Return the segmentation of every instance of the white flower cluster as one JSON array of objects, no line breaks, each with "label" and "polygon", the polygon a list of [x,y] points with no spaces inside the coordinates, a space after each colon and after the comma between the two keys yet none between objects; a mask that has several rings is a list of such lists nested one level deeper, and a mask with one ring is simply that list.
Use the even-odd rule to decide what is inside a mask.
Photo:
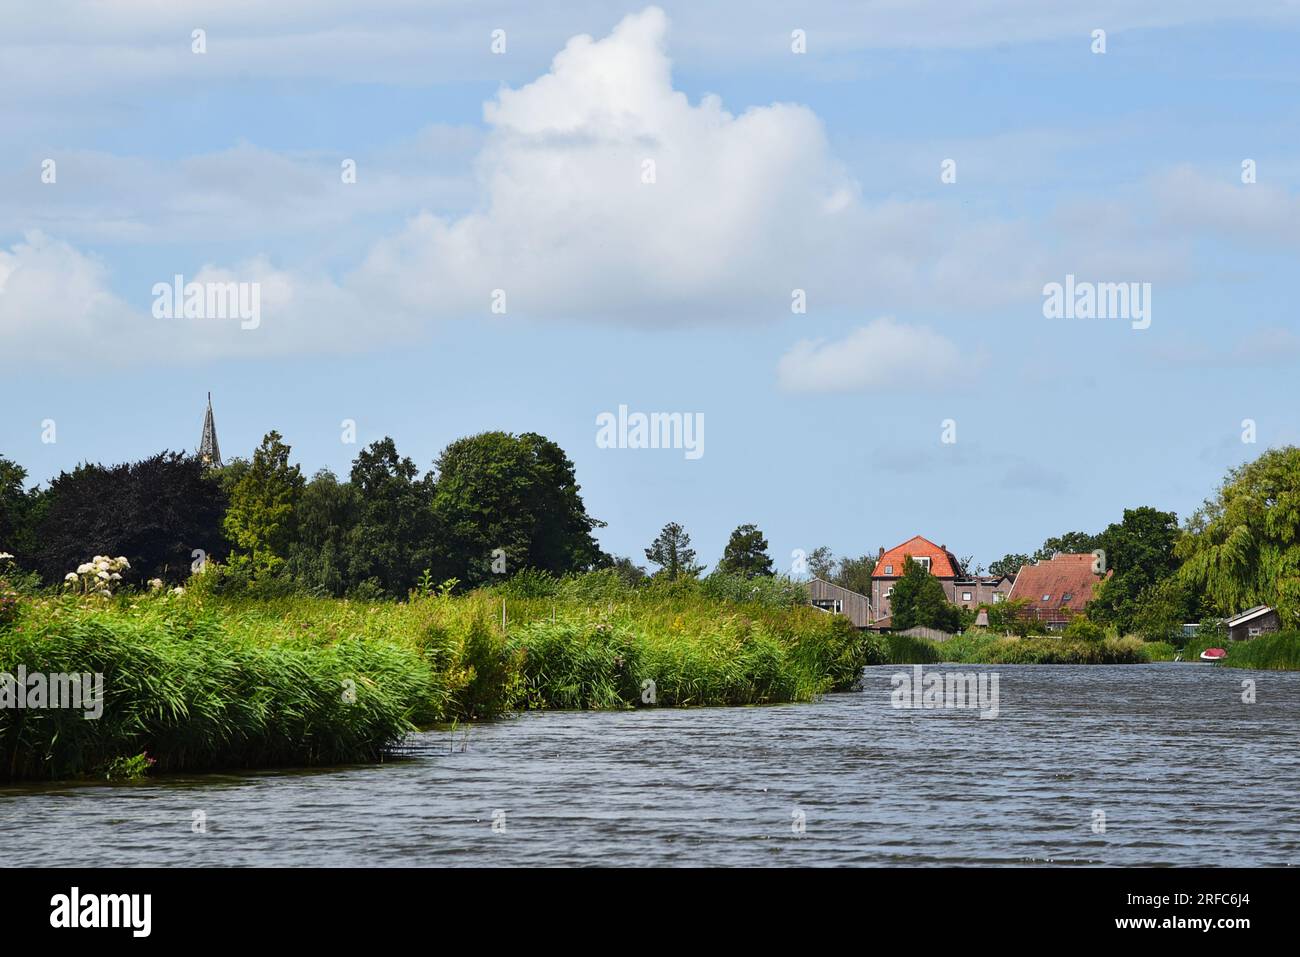
[{"label": "white flower cluster", "polygon": [[122,572],[131,568],[128,560],[124,557],[95,556],[91,562],[80,565],[75,572],[68,573],[65,577],[65,583],[70,587],[78,586],[83,594],[95,594],[107,597],[111,596],[113,587],[122,580]]}]

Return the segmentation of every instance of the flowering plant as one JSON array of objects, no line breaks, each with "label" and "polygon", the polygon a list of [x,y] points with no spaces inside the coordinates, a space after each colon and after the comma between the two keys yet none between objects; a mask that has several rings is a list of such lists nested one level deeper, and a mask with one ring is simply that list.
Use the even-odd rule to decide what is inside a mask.
[{"label": "flowering plant", "polygon": [[65,584],[70,588],[82,594],[94,594],[111,598],[112,591],[122,580],[122,571],[129,571],[131,567],[128,560],[124,557],[111,558],[107,556],[95,556],[92,561],[79,566],[76,571],[65,575]]}]

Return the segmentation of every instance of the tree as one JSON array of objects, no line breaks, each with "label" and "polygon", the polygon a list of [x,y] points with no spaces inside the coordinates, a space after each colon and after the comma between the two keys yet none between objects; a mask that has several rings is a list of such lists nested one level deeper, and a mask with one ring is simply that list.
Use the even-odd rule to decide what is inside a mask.
[{"label": "tree", "polygon": [[14,555],[14,561],[21,567],[31,569],[35,564],[36,542],[33,531],[43,509],[43,497],[37,489],[26,489],[27,472],[23,467],[0,455],[0,551]]},{"label": "tree", "polygon": [[1180,533],[1176,514],[1148,507],[1124,510],[1122,521],[1108,526],[1097,538],[1096,547],[1104,551],[1107,568],[1112,572],[1111,577],[1103,582],[1088,609],[1089,618],[1104,624],[1114,624],[1121,634],[1129,633],[1141,608],[1141,595],[1174,572],[1179,563],[1174,553],[1174,546]]},{"label": "tree", "polygon": [[359,517],[361,504],[355,486],[341,481],[329,470],[321,469],[305,486],[296,506],[295,524],[298,535],[288,550],[287,571],[297,583],[308,591],[338,597],[344,595],[355,582],[352,575],[353,536]]},{"label": "tree", "polygon": [[1032,563],[1030,556],[1022,553],[1010,553],[991,563],[988,569],[988,574],[999,577],[1015,577],[1021,567]]},{"label": "tree", "polygon": [[1031,557],[1023,553],[1009,553],[989,564],[988,571],[989,575],[1000,577],[1015,577],[1021,567],[1032,563]]},{"label": "tree", "polygon": [[[1131,632],[1148,641],[1168,641],[1183,644],[1181,629],[1183,624],[1197,622],[1206,616],[1201,613],[1199,593],[1175,573],[1145,588],[1137,596],[1131,620],[1125,627],[1126,632]],[[1094,616],[1091,605],[1088,611],[1089,617]]]},{"label": "tree", "polygon": [[830,547],[824,545],[816,548],[808,555],[806,559],[810,573],[814,577],[829,581],[833,575],[836,562]]},{"label": "tree", "polygon": [[[357,506],[357,519],[348,540],[349,588],[371,581],[369,588],[393,596],[405,595],[416,583],[424,570],[439,567],[448,560],[436,547],[436,518],[433,508],[435,483],[431,473],[422,477],[412,458],[400,456],[392,438],[385,437],[362,450],[354,461],[350,475]],[[449,571],[443,577],[452,577],[457,572]]]},{"label": "tree", "polygon": [[846,557],[840,560],[836,569],[830,580],[835,584],[863,595],[870,595],[872,574],[876,565],[876,557],[872,555],[863,555],[857,558]]},{"label": "tree", "polygon": [[257,578],[272,576],[283,566],[296,535],[295,509],[304,484],[300,468],[288,462],[291,450],[277,431],[270,431],[264,438],[247,465],[232,473],[239,475],[232,483],[229,506],[224,519],[224,528],[234,547],[230,560],[231,567],[247,571]]},{"label": "tree", "polygon": [[1175,547],[1175,554],[1183,563],[1178,573],[1186,583],[1203,592],[1218,613],[1233,614],[1260,603],[1276,607],[1285,627],[1295,627],[1300,618],[1300,448],[1290,446],[1267,451],[1254,461],[1230,470],[1216,496],[1193,514]]},{"label": "tree", "polygon": [[606,524],[587,515],[571,460],[557,444],[536,433],[516,435],[495,431],[461,439],[449,445],[438,458],[433,508],[442,557],[442,575],[478,585],[492,579],[503,568],[506,575],[527,567],[557,574],[592,568],[602,561],[602,552],[591,533]]},{"label": "tree", "polygon": [[773,574],[772,561],[767,552],[768,542],[756,525],[746,524],[740,526],[733,531],[725,548],[724,553],[715,570],[720,573],[736,575],[746,578],[752,578],[758,576],[769,576]]},{"label": "tree", "polygon": [[635,587],[643,583],[648,577],[645,567],[634,564],[631,558],[624,556],[611,556],[608,567],[612,568],[626,585]]},{"label": "tree", "polygon": [[1098,547],[1098,536],[1082,532],[1074,531],[1056,537],[1048,538],[1040,549],[1033,556],[1033,561],[1042,561],[1051,559],[1056,553],[1075,554],[1090,553]]},{"label": "tree", "polygon": [[695,563],[696,554],[690,547],[690,536],[679,523],[666,524],[650,547],[645,550],[646,559],[661,568],[660,574],[672,581],[682,577],[695,578],[704,567]]},{"label": "tree", "polygon": [[890,600],[893,630],[900,631],[918,626],[954,632],[958,629],[960,618],[958,608],[949,602],[942,584],[919,563],[907,556],[904,561],[905,569],[903,575],[894,586]]},{"label": "tree", "polygon": [[84,464],[53,479],[46,494],[46,510],[34,533],[38,542],[35,565],[47,582],[61,581],[65,575],[97,554],[126,557],[132,566],[127,578],[139,581],[155,578],[178,582],[188,577],[195,549],[217,558],[225,551],[221,517],[225,506],[223,491],[196,457],[166,451],[136,463],[111,466]]}]

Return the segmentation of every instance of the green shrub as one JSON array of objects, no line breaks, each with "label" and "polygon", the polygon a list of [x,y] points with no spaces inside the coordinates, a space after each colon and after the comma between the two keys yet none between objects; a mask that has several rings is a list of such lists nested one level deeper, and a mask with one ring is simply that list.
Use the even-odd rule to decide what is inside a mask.
[{"label": "green shrub", "polygon": [[538,598],[555,596],[559,590],[559,581],[547,571],[528,568],[523,568],[496,588],[497,592],[508,597],[523,598]]},{"label": "green shrub", "polygon": [[1067,640],[1088,641],[1100,641],[1106,637],[1106,630],[1100,625],[1090,620],[1085,615],[1075,615],[1066,625],[1062,633],[1062,637]]}]

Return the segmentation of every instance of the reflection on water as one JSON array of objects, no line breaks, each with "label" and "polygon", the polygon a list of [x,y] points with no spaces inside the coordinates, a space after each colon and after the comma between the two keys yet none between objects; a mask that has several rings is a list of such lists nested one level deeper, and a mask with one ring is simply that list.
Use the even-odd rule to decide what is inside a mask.
[{"label": "reflection on water", "polygon": [[[1000,715],[983,721],[976,711],[895,710],[889,698],[895,666],[867,669],[863,692],[833,695],[813,704],[752,708],[543,714],[413,737],[405,759],[384,765],[315,771],[165,778],[129,785],[69,785],[0,788],[0,854],[5,865],[859,865],[1001,864],[1116,865],[1280,865],[1300,863],[1300,674],[1167,664],[1144,666],[943,666],[942,671],[996,671],[1000,676]],[[1256,680],[1256,704],[1241,702],[1241,681]],[[1098,811],[1104,812],[1105,833],[1093,833]],[[195,812],[201,812],[206,831],[194,833]]]}]

